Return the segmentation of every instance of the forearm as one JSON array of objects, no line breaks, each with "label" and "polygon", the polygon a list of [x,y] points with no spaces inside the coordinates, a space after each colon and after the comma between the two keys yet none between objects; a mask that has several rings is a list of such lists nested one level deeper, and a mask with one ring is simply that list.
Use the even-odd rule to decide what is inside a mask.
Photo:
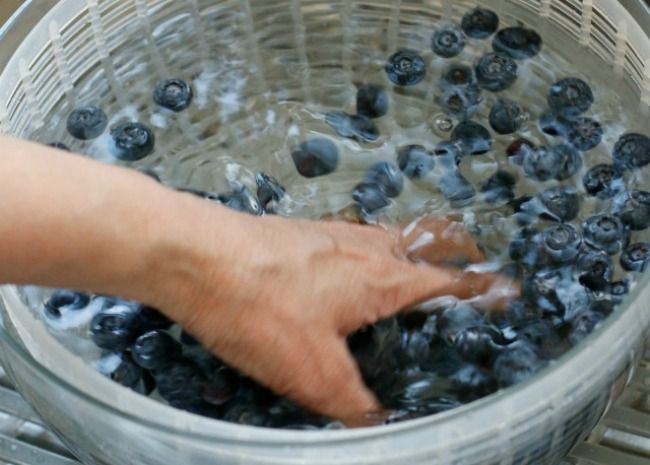
[{"label": "forearm", "polygon": [[[102,164],[76,155],[66,154],[37,145],[4,138],[0,142],[4,152],[0,160],[0,219],[0,281],[4,283],[30,284],[86,290],[136,299],[154,300],[155,288],[163,273],[175,274],[173,257],[188,259],[187,249],[194,239],[189,218],[195,221],[201,217],[229,215],[223,208],[205,204],[186,195],[179,194],[134,171]],[[180,274],[184,265],[177,262]]]}]

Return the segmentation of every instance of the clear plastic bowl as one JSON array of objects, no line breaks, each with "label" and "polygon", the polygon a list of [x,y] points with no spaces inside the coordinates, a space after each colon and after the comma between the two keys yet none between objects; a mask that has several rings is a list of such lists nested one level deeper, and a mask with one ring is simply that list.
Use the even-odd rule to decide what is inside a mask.
[{"label": "clear plastic bowl", "polygon": [[[650,299],[649,276],[645,276],[621,310],[581,345],[526,383],[448,413],[394,425],[358,430],[310,432],[279,431],[233,425],[181,412],[120,387],[102,377],[56,341],[30,311],[17,288],[9,286],[1,289],[0,359],[22,394],[86,464],[281,465],[299,464],[380,465],[427,464],[434,465],[538,465],[559,463],[572,447],[585,438],[629,380],[650,332],[650,316],[645,299]],[[170,18],[182,14],[195,23],[196,34],[220,25],[227,31],[252,37],[246,59],[257,60],[266,50],[257,27],[289,29],[297,41],[343,44],[350,37],[328,37],[326,25],[339,24],[352,14],[375,21],[400,14],[404,26],[429,23],[444,14],[456,17],[475,2],[406,1],[234,0],[227,1],[103,0],[27,1],[20,13],[2,30],[3,53],[15,43],[15,54],[0,56],[0,129],[25,138],[46,130],[48,114],[61,113],[82,99],[110,95],[119,103],[124,86],[119,80],[126,63],[120,63],[119,47],[136,38],[142,42],[142,60],[151,60],[163,74],[166,55],[147,37]],[[647,111],[650,100],[650,17],[642,2],[599,0],[494,0],[481,3],[497,10],[508,22],[543,23],[546,33],[566,40],[567,48],[594,54],[621,77],[613,86]],[[103,84],[88,89],[80,96],[73,85],[94,70],[103,75]],[[296,89],[305,92],[304,76],[296,76]],[[154,74],[147,85],[159,78]],[[206,59],[212,50],[205,48]]]}]

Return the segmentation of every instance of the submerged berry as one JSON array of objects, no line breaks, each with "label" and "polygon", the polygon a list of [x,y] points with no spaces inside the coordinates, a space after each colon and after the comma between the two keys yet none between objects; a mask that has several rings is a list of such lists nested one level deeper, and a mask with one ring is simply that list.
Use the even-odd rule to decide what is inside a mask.
[{"label": "submerged berry", "polygon": [[130,162],[140,160],[148,156],[153,152],[155,144],[155,137],[152,131],[143,124],[135,122],[129,122],[113,127],[110,132],[111,138],[111,150],[114,156],[121,160]]},{"label": "submerged berry", "polygon": [[105,113],[99,108],[95,106],[87,106],[75,110],[70,114],[67,120],[67,131],[74,137],[81,140],[89,140],[97,138],[104,132],[108,125],[108,119]]},{"label": "submerged berry", "polygon": [[626,238],[626,234],[625,227],[619,219],[613,216],[601,214],[588,218],[583,225],[583,232],[585,240],[588,244],[607,253],[607,254],[612,255],[619,253]]},{"label": "submerged berry", "polygon": [[493,130],[502,135],[512,134],[520,130],[527,117],[526,113],[518,103],[508,99],[500,99],[492,108],[489,117],[490,124]]},{"label": "submerged berry", "polygon": [[577,149],[581,151],[588,151],[598,146],[602,140],[604,132],[601,123],[590,118],[582,117],[571,122],[569,127],[568,138],[569,142]]},{"label": "submerged berry", "polygon": [[334,143],[328,139],[322,138],[313,138],[303,143],[292,152],[292,158],[299,173],[306,178],[313,178],[327,175],[332,173],[336,170],[339,160],[339,153],[338,149]]},{"label": "submerged berry", "polygon": [[389,96],[385,89],[379,86],[371,85],[363,85],[358,88],[357,95],[357,114],[369,118],[379,118],[384,116],[388,113],[389,103]]},{"label": "submerged berry", "polygon": [[415,51],[403,49],[399,51],[390,57],[385,66],[385,70],[391,82],[399,86],[411,86],[416,85],[422,81],[426,74],[426,65],[424,59]]},{"label": "submerged berry", "polygon": [[617,142],[614,148],[613,155],[615,165],[620,168],[630,170],[640,169],[650,164],[650,140],[647,136],[636,133],[629,133],[622,136]]},{"label": "submerged berry", "polygon": [[575,118],[589,110],[594,102],[594,97],[591,89],[586,82],[578,78],[566,78],[560,80],[551,86],[548,96],[548,104],[553,113],[561,117],[572,119]]},{"label": "submerged berry", "polygon": [[489,91],[496,92],[505,90],[512,86],[518,77],[518,65],[513,59],[507,56],[495,53],[488,53],[480,58],[475,70],[478,82],[480,87]]},{"label": "submerged berry", "polygon": [[650,228],[650,192],[635,190],[623,192],[615,196],[613,207],[613,214],[621,219],[622,223],[633,231],[641,231]]},{"label": "submerged berry", "polygon": [[478,7],[473,9],[464,15],[461,22],[461,26],[465,34],[469,37],[475,39],[486,39],[497,31],[499,26],[499,18],[497,14],[491,10]]},{"label": "submerged berry", "polygon": [[621,171],[613,165],[599,164],[590,169],[583,178],[583,184],[587,193],[602,200],[606,200],[614,197],[619,191],[623,189],[624,185]]},{"label": "submerged berry", "polygon": [[511,27],[500,30],[493,39],[493,48],[496,52],[501,53],[517,60],[525,60],[534,57],[541,51],[542,45],[542,40],[539,34],[533,30],[522,27]]},{"label": "submerged berry", "polygon": [[629,246],[624,250],[621,256],[621,264],[624,270],[631,272],[644,272],[650,262],[650,243],[637,243]]},{"label": "submerged berry", "polygon": [[491,151],[493,140],[488,130],[483,126],[478,123],[471,121],[464,121],[457,125],[452,134],[452,139],[455,143],[459,143],[462,150],[465,155],[481,155]]},{"label": "submerged berry", "polygon": [[44,305],[47,315],[53,318],[60,318],[62,315],[62,311],[77,311],[86,308],[90,302],[90,296],[83,293],[65,290],[59,290],[54,292]]},{"label": "submerged berry", "polygon": [[325,117],[326,122],[339,136],[352,139],[362,143],[376,141],[379,137],[379,131],[373,120],[361,115],[352,115],[342,112],[328,112]]},{"label": "submerged berry", "polygon": [[187,109],[191,105],[194,95],[192,87],[185,81],[178,79],[169,79],[159,83],[154,92],[154,100],[156,104],[175,112],[180,112]]},{"label": "submerged berry", "polygon": [[401,171],[410,179],[418,179],[424,177],[433,170],[435,163],[434,158],[434,154],[421,145],[409,145],[398,148],[397,155],[398,153],[398,165]]},{"label": "submerged berry", "polygon": [[453,25],[448,25],[438,28],[434,33],[432,39],[432,49],[436,55],[446,58],[451,58],[460,54],[465,47],[465,37],[460,27]]}]

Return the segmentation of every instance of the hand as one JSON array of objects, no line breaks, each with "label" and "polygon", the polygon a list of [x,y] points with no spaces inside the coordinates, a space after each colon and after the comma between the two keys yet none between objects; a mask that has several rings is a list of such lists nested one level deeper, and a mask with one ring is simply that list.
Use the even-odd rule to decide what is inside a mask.
[{"label": "hand", "polygon": [[[453,295],[466,299],[485,293],[505,280],[494,275],[466,275],[461,271],[416,265],[400,258],[394,234],[377,228],[336,222],[320,223],[283,219],[275,217],[256,218],[234,215],[238,224],[233,227],[235,241],[228,244],[199,240],[201,262],[193,264],[192,280],[174,288],[174,297],[163,301],[163,307],[210,350],[227,362],[278,393],[289,397],[313,411],[342,420],[350,425],[361,425],[367,421],[367,415],[381,411],[381,407],[371,392],[364,386],[356,365],[346,347],[346,335],[434,296]],[[201,229],[218,227],[207,221],[201,223]],[[227,270],[221,270],[218,263],[227,263]],[[224,261],[224,247],[229,251]],[[436,230],[443,223],[435,222]],[[480,259],[474,250],[472,257]]]}]

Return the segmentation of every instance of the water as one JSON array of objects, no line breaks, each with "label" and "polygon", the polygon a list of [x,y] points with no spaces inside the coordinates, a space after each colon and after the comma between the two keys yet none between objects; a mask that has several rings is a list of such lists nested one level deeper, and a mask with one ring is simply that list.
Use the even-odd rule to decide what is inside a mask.
[{"label": "water", "polygon": [[[456,22],[470,2],[446,2],[438,9],[421,10],[403,2],[381,2],[362,4],[350,1],[308,6],[294,0],[290,9],[281,1],[247,2],[220,2],[203,10],[199,18],[193,7],[154,23],[144,16],[131,29],[119,32],[129,39],[111,55],[111,64],[94,67],[77,86],[78,102],[100,104],[109,116],[111,126],[125,120],[137,120],[154,128],[158,147],[152,156],[127,166],[154,170],[165,184],[175,188],[190,188],[219,193],[243,184],[255,191],[255,174],[262,171],[278,179],[287,190],[287,198],[277,206],[277,213],[286,217],[317,219],[340,212],[352,205],[351,193],[369,167],[379,161],[395,161],[398,147],[419,143],[430,149],[451,136],[439,103],[441,74],[452,63],[474,64],[480,56],[491,50],[491,41],[470,40],[462,56],[449,60],[433,56],[429,43],[434,24],[441,19]],[[485,156],[465,157],[459,170],[476,187],[499,169],[517,175],[516,196],[532,195],[555,185],[573,185],[582,193],[582,178],[588,169],[599,163],[611,163],[611,151],[617,139],[627,131],[644,131],[646,119],[626,84],[592,55],[548,25],[539,27],[545,43],[541,55],[519,64],[520,77],[512,88],[498,94],[483,92],[484,101],[474,120],[487,125],[488,112],[498,98],[509,98],[524,104],[530,118],[518,135],[540,145],[552,145],[560,141],[542,134],[536,122],[546,107],[546,94],[550,85],[562,77],[580,77],[590,84],[597,100],[588,114],[602,123],[606,133],[599,147],[584,154],[584,165],[580,173],[568,181],[539,183],[525,178],[521,169],[506,159],[505,150],[515,137],[495,135],[493,150]],[[373,221],[383,224],[407,224],[424,215],[451,216],[476,234],[490,261],[480,269],[497,269],[507,258],[507,245],[519,227],[507,205],[486,203],[479,194],[472,204],[459,208],[450,204],[439,191],[440,178],[446,174],[439,165],[429,176],[417,181],[405,180],[405,191]],[[355,113],[356,84],[369,83],[383,86],[392,94],[390,114],[376,121],[382,135],[377,142],[363,144],[337,137],[325,122],[325,112],[340,110]],[[309,137],[327,137],[336,143],[342,156],[338,170],[330,176],[310,180],[299,176],[291,159],[292,149]],[[65,117],[71,108],[65,99],[50,114],[50,125],[31,135],[42,142],[61,140],[74,150],[106,163],[119,163],[108,151],[108,134],[88,143],[73,140],[65,133]],[[429,69],[424,83],[411,88],[391,87],[384,71],[385,59],[403,46],[422,52]],[[93,307],[48,324],[54,336],[91,363],[101,356],[86,340],[87,325],[97,309]],[[191,80],[195,93],[194,105],[180,115],[155,107],[151,96],[156,82],[169,76]],[[585,198],[577,226],[590,215],[610,210],[611,202]],[[523,21],[537,25],[538,21],[514,7],[501,13],[502,27]],[[24,295],[38,314],[48,291],[27,288]],[[641,189],[650,187],[640,171],[627,176],[626,185]],[[144,22],[152,36],[145,41],[137,31]],[[649,239],[647,233],[634,233],[634,242]],[[414,246],[426,245],[431,238],[422,237]],[[616,278],[624,276],[619,268]]]}]

